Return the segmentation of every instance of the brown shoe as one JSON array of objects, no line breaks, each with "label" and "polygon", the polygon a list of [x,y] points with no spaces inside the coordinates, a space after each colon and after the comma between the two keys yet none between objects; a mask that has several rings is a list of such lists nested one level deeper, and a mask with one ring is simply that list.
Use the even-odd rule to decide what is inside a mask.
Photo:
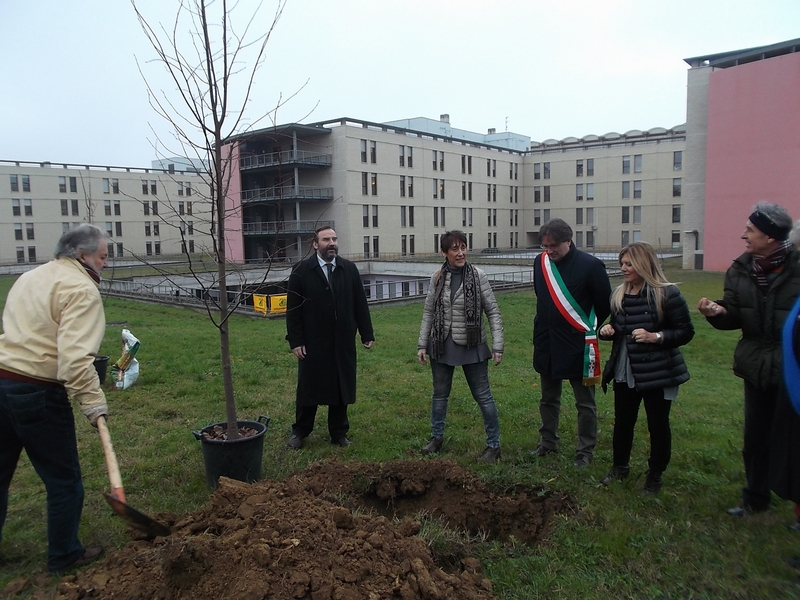
[{"label": "brown shoe", "polygon": [[435,438],[437,437],[432,437],[426,445],[421,450],[422,454],[426,455],[434,453],[438,453],[442,447],[443,443],[443,437]]},{"label": "brown shoe", "polygon": [[493,464],[496,463],[501,456],[501,449],[499,446],[494,448],[490,447],[486,447],[482,454],[478,460],[482,462]]},{"label": "brown shoe", "polygon": [[53,574],[61,574],[83,566],[85,566],[93,562],[102,556],[104,552],[104,548],[100,546],[85,549],[84,553],[80,556],[72,563],[60,569],[51,571]]}]

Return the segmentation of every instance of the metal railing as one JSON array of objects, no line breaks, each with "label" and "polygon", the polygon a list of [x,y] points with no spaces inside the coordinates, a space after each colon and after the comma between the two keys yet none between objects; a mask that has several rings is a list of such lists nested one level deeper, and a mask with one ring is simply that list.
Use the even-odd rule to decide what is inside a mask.
[{"label": "metal railing", "polygon": [[245,170],[257,168],[280,166],[283,165],[288,166],[298,164],[312,166],[319,166],[323,167],[330,166],[332,162],[332,155],[306,151],[299,151],[288,150],[286,151],[274,152],[256,155],[248,156],[240,158],[240,169]]},{"label": "metal railing", "polygon": [[249,222],[244,222],[242,226],[242,231],[244,235],[259,235],[285,233],[286,234],[303,234],[314,233],[317,228],[324,226],[333,227],[334,221],[302,220],[287,220],[285,221]]},{"label": "metal railing", "polygon": [[245,190],[241,191],[241,197],[242,203],[262,202],[266,201],[289,200],[305,200],[328,201],[333,199],[333,187],[291,186],[274,186],[269,188],[264,188]]}]

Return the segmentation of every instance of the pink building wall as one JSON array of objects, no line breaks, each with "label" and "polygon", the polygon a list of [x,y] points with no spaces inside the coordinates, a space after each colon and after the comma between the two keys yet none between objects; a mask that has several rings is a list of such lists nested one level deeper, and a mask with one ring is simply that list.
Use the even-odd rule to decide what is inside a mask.
[{"label": "pink building wall", "polygon": [[227,196],[225,200],[226,216],[225,229],[226,235],[227,259],[232,262],[243,263],[245,259],[243,234],[242,229],[241,178],[239,167],[239,158],[240,154],[238,142],[223,146],[223,160],[229,160],[230,170],[230,178]]},{"label": "pink building wall", "polygon": [[714,71],[709,81],[704,253],[704,270],[724,270],[744,251],[743,241],[739,239],[752,208],[760,199],[786,206],[794,220],[800,218],[800,54],[791,54]]}]

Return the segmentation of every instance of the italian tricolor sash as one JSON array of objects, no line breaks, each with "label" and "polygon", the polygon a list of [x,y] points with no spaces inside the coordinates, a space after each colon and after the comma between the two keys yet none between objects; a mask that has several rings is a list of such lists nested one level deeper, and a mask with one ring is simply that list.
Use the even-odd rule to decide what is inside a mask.
[{"label": "italian tricolor sash", "polygon": [[601,380],[599,344],[596,331],[597,327],[597,320],[593,306],[588,316],[575,300],[564,283],[555,263],[550,260],[548,254],[542,253],[542,263],[544,278],[553,302],[561,314],[571,326],[585,333],[585,339],[583,369],[583,385],[589,386],[598,384]]}]

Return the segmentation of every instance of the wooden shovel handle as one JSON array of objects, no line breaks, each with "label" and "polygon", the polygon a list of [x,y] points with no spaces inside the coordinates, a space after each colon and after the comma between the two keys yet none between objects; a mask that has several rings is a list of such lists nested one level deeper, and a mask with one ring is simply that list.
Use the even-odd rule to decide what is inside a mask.
[{"label": "wooden shovel handle", "polygon": [[101,415],[97,420],[97,426],[100,436],[105,458],[106,465],[109,475],[111,490],[111,496],[116,499],[125,502],[125,497],[118,462],[112,444],[107,424],[105,415]]}]

